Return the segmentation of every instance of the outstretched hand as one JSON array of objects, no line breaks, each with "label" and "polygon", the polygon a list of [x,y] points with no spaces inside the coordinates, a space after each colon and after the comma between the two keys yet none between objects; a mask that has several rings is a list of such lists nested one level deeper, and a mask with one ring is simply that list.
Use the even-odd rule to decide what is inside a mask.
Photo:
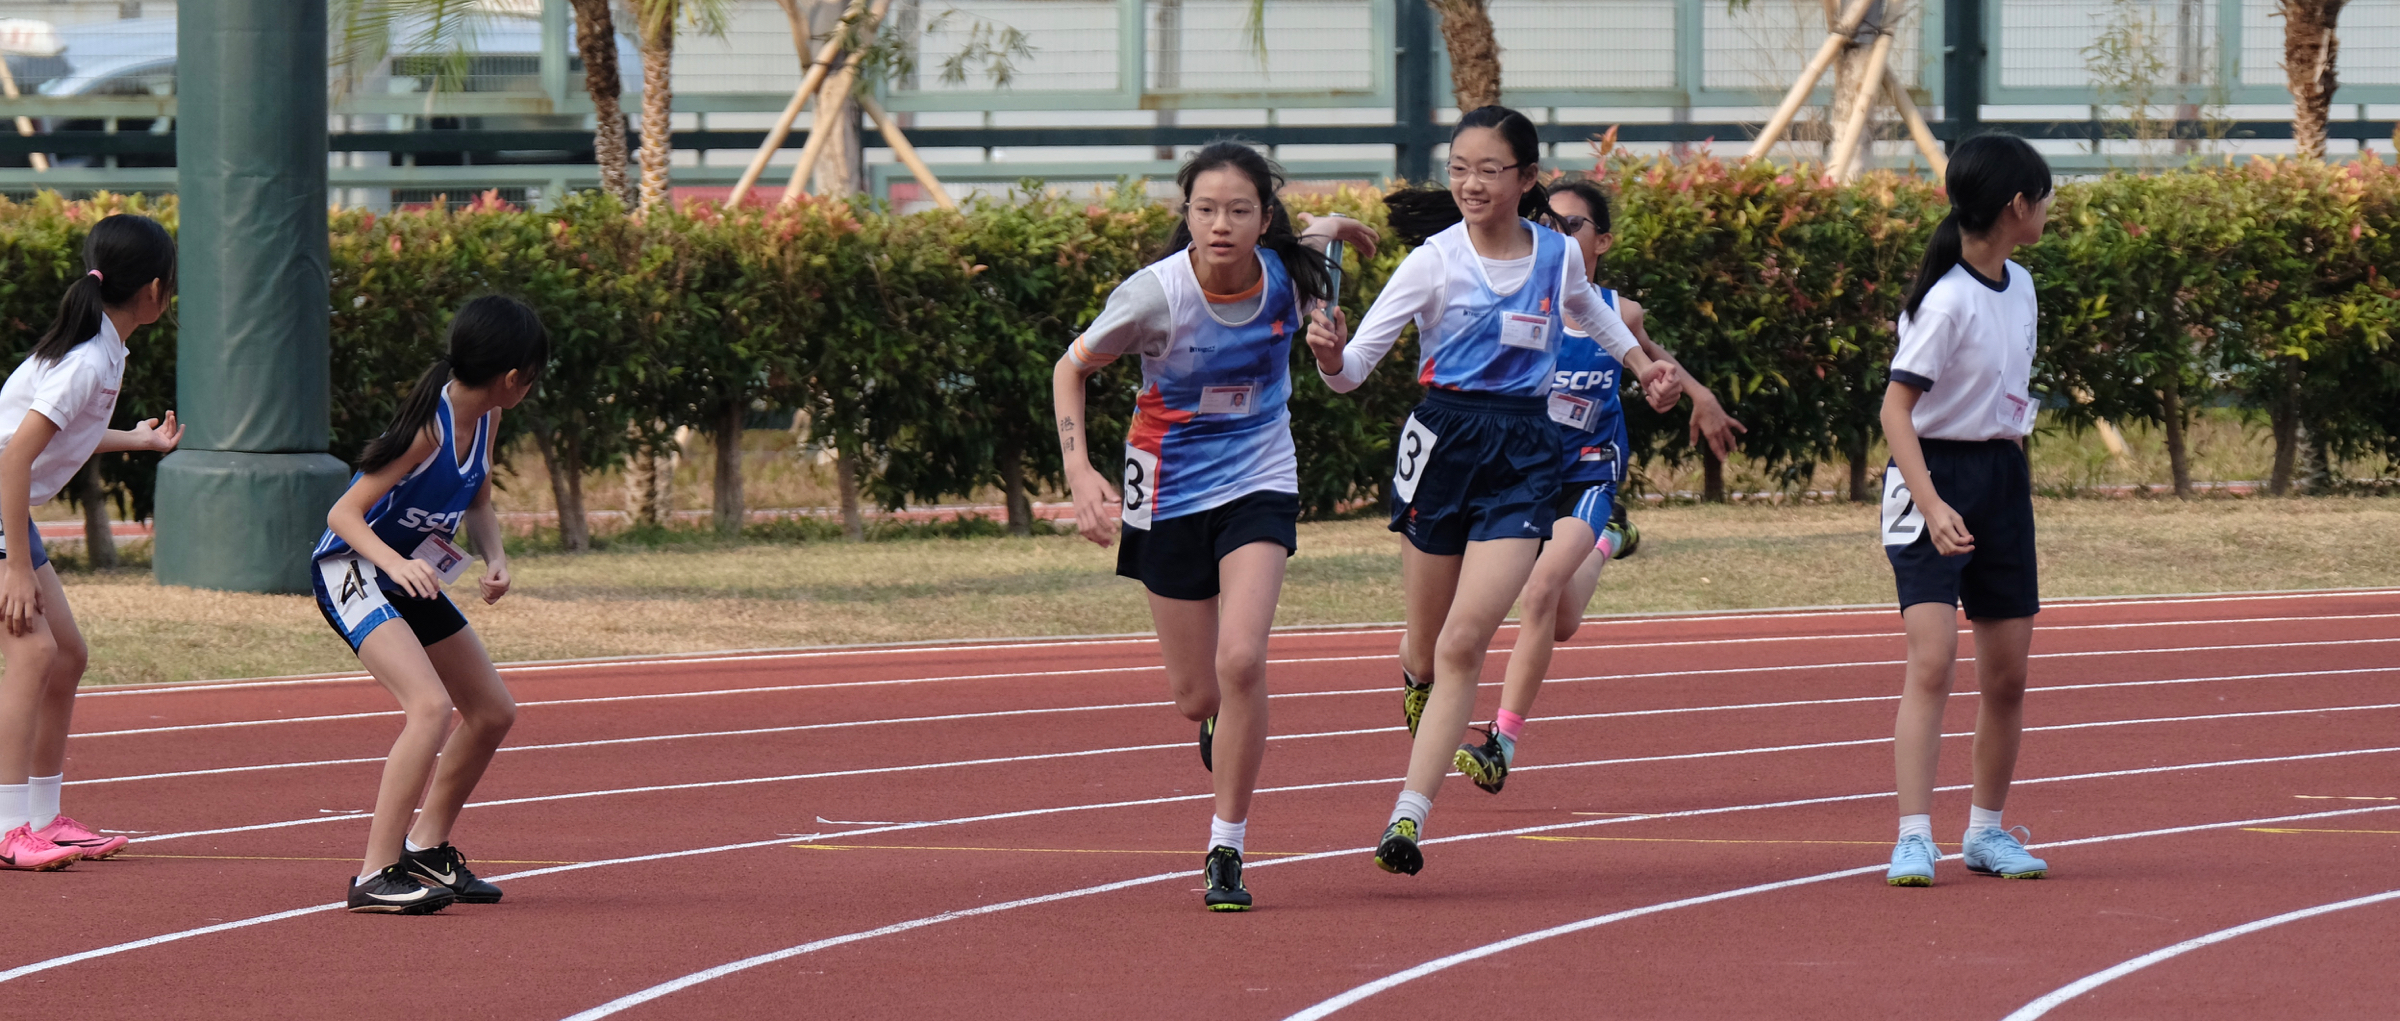
[{"label": "outstretched hand", "polygon": [[1375,257],[1379,237],[1373,229],[1357,219],[1345,216],[1322,216],[1301,212],[1300,216],[1304,224],[1301,234],[1302,238],[1326,238],[1343,242],[1356,250],[1362,262]]},{"label": "outstretched hand", "polygon": [[164,413],[163,419],[158,418],[143,420],[127,431],[133,444],[132,449],[171,452],[177,447],[184,431],[172,409]]},{"label": "outstretched hand", "polygon": [[1681,396],[1681,373],[1673,362],[1655,359],[1641,374],[1640,379],[1645,398],[1654,411],[1665,412],[1672,409]]}]

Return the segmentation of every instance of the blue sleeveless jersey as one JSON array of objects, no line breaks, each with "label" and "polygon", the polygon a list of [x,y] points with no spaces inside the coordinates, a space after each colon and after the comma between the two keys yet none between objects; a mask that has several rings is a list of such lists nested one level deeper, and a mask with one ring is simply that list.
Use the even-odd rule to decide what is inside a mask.
[{"label": "blue sleeveless jersey", "polygon": [[1292,389],[1289,366],[1291,340],[1301,325],[1295,291],[1281,259],[1261,256],[1263,280],[1260,304],[1253,317],[1241,324],[1220,323],[1209,310],[1187,253],[1179,251],[1145,270],[1161,280],[1175,323],[1170,348],[1162,355],[1142,358],[1144,382],[1127,438],[1123,520],[1134,527],[1208,510],[1257,491],[1298,492],[1296,458],[1286,405]]},{"label": "blue sleeveless jersey", "polygon": [[[1551,378],[1553,420],[1560,435],[1564,463],[1562,481],[1570,484],[1623,480],[1628,438],[1620,399],[1623,365],[1587,333],[1569,328],[1564,333]],[[1617,294],[1612,289],[1601,289],[1603,298],[1612,309],[1617,307]],[[1576,405],[1576,401],[1589,402],[1588,406]]]},{"label": "blue sleeveless jersey", "polygon": [[[464,465],[458,463],[455,427],[449,395],[445,386],[433,420],[440,439],[436,449],[369,509],[364,518],[378,537],[402,556],[410,556],[429,534],[449,540],[453,537],[465,512],[483,486],[490,473],[491,413],[476,422],[473,443]],[[322,535],[311,556],[316,559],[353,552],[349,544],[329,528]],[[362,474],[354,474],[353,485]]]},{"label": "blue sleeveless jersey", "polygon": [[1447,273],[1445,305],[1438,325],[1430,337],[1421,336],[1420,384],[1438,388],[1538,398],[1548,393],[1564,323],[1561,316],[1568,238],[1546,227],[1526,221],[1534,240],[1534,263],[1523,284],[1511,294],[1494,291],[1462,222],[1427,240],[1441,249]]}]

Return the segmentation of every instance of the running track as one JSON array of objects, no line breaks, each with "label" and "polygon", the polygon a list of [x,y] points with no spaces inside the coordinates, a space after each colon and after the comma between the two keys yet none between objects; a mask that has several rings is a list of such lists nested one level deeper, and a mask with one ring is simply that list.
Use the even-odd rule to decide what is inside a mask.
[{"label": "running track", "polygon": [[[1507,794],[1494,798],[1453,777],[1436,803],[1423,875],[1389,877],[1368,861],[1404,767],[1389,628],[1279,633],[1273,643],[1274,734],[1251,833],[1253,914],[1205,914],[1195,892],[1209,788],[1145,639],[740,654],[509,668],[524,714],[457,837],[508,900],[422,918],[356,917],[334,910],[397,718],[381,689],[357,678],[205,684],[84,694],[67,806],[87,822],[144,834],[121,858],[51,874],[0,874],[13,939],[0,948],[0,1016],[11,1018],[1232,1018],[1501,1017],[2113,1019],[2392,1018],[2400,983],[2400,590],[2052,603],[2040,622],[2025,746],[2008,820],[2028,825],[2055,878],[2035,883],[1975,878],[1947,860],[1932,890],[1892,890],[1880,881],[1891,832],[1889,736],[1903,645],[1888,609],[1602,619],[1562,651]],[[1963,784],[1975,695],[1962,690],[1951,707],[1942,779]],[[1968,806],[1957,787],[1939,796],[1937,838],[1954,841]]]}]

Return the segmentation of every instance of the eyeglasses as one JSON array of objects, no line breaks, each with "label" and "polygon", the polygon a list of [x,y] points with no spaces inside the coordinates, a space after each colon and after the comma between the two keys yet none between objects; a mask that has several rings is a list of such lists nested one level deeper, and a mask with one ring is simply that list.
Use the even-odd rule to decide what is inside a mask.
[{"label": "eyeglasses", "polygon": [[1593,221],[1584,216],[1552,214],[1550,218],[1558,231],[1563,234],[1572,236],[1579,233],[1586,228],[1593,225]]},{"label": "eyeglasses", "polygon": [[1486,164],[1472,168],[1462,163],[1453,162],[1447,165],[1448,178],[1454,182],[1460,182],[1471,176],[1488,185],[1497,183],[1505,172],[1522,167],[1522,162],[1503,165]]},{"label": "eyeglasses", "polygon": [[1188,216],[1195,221],[1206,222],[1215,220],[1221,217],[1231,222],[1241,223],[1257,219],[1261,214],[1261,210],[1257,207],[1245,205],[1237,205],[1221,208],[1210,205],[1187,205],[1186,210]]}]

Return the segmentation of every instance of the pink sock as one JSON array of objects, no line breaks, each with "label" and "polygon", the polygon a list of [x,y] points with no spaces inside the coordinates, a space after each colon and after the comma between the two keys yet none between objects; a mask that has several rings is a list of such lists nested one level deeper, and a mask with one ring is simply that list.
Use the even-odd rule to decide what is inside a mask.
[{"label": "pink sock", "polygon": [[1608,535],[1604,534],[1596,540],[1595,548],[1607,558],[1613,558],[1614,554],[1613,544]]},{"label": "pink sock", "polygon": [[1523,716],[1505,709],[1500,709],[1496,718],[1496,725],[1501,736],[1505,737],[1512,742],[1519,741],[1526,721]]}]

